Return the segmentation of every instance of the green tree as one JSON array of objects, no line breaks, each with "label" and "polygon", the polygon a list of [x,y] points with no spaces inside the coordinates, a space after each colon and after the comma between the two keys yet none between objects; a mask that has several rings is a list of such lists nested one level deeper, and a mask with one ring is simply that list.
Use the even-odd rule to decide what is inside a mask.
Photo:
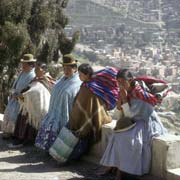
[{"label": "green tree", "polygon": [[[20,59],[24,53],[32,53],[36,56],[39,61],[43,61],[49,63],[52,61],[57,61],[59,57],[60,51],[62,55],[67,53],[71,53],[73,49],[75,44],[79,37],[79,32],[75,32],[72,39],[67,38],[63,30],[68,23],[68,17],[64,13],[64,8],[66,8],[69,0],[0,0],[0,76],[1,80],[0,85],[0,91],[2,91],[4,85],[3,80],[4,72],[8,73],[7,79],[6,90],[10,88],[12,84],[13,78],[15,71],[18,66]],[[5,103],[4,102],[0,102],[0,105]]]}]

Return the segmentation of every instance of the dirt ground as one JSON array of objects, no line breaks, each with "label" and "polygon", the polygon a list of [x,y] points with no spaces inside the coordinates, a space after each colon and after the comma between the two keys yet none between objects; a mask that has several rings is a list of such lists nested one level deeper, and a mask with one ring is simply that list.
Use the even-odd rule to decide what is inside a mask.
[{"label": "dirt ground", "polygon": [[56,180],[79,180],[83,179],[88,180],[110,180],[115,179],[111,176],[102,177],[98,177],[94,174],[100,166],[82,161],[77,162],[73,162],[64,166],[58,164],[47,154],[43,152],[32,146],[27,146],[22,148],[16,149],[9,149],[8,144],[12,142],[9,140],[3,140],[0,132],[0,180]]},{"label": "dirt ground", "polygon": [[[83,161],[74,162],[64,165],[60,165],[54,160],[46,153],[40,150],[33,146],[27,146],[17,149],[11,149],[7,146],[13,141],[9,140],[2,140],[2,134],[0,131],[0,180],[114,180],[114,175],[98,176],[97,177],[96,173],[101,167],[98,165]],[[122,180],[161,180],[150,176],[138,177],[140,178],[129,176],[125,176]]]}]

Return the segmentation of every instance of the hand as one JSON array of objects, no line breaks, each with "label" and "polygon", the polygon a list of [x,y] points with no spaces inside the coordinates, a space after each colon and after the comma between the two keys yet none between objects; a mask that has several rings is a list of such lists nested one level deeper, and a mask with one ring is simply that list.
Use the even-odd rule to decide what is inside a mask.
[{"label": "hand", "polygon": [[16,99],[16,101],[18,97],[18,93],[15,93],[11,95],[12,100],[13,99]]},{"label": "hand", "polygon": [[19,100],[24,101],[24,98],[22,94],[21,94],[18,96]]},{"label": "hand", "polygon": [[125,88],[121,87],[120,88],[120,97],[122,104],[127,102],[127,90]]},{"label": "hand", "polygon": [[121,108],[122,102],[120,98],[117,102],[117,106],[115,107],[119,110],[122,110],[122,106]]}]

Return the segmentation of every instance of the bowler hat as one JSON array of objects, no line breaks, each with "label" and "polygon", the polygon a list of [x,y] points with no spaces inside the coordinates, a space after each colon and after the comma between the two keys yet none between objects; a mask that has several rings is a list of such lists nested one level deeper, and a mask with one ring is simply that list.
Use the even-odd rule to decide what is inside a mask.
[{"label": "bowler hat", "polygon": [[126,131],[132,128],[136,125],[136,121],[135,123],[132,118],[127,117],[123,117],[121,118],[117,121],[116,126],[114,129],[115,132],[121,132]]},{"label": "bowler hat", "polygon": [[36,62],[36,59],[33,58],[35,57],[31,54],[24,54],[22,60],[21,58],[21,62]]},{"label": "bowler hat", "polygon": [[68,54],[64,55],[62,60],[64,61],[60,64],[65,65],[72,65],[77,64],[78,60],[76,60],[71,54]]}]

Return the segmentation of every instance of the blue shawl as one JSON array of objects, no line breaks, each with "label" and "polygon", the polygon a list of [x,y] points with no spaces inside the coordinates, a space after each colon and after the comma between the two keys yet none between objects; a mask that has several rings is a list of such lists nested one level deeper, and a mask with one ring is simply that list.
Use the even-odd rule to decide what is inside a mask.
[{"label": "blue shawl", "polygon": [[71,77],[67,78],[64,76],[59,80],[57,82],[53,88],[52,90],[49,108],[48,114],[47,114],[42,123],[43,124],[49,126],[48,123],[52,124],[52,131],[56,132],[58,133],[61,128],[66,125],[69,119],[69,114],[72,108],[73,102],[76,95],[79,90],[81,83],[78,73],[76,73]]},{"label": "blue shawl", "polygon": [[[21,72],[17,79],[15,81],[12,88],[13,92],[13,94],[17,94],[17,95],[21,93],[22,90],[26,88],[33,79],[34,79],[35,75],[34,69],[31,70],[31,71],[27,73],[25,72]],[[11,121],[15,123],[17,118],[17,116],[19,112],[19,108],[20,106],[17,99],[11,98],[10,98],[7,106],[4,113],[6,115],[3,117],[7,117],[8,118],[4,120],[6,120]]]}]

